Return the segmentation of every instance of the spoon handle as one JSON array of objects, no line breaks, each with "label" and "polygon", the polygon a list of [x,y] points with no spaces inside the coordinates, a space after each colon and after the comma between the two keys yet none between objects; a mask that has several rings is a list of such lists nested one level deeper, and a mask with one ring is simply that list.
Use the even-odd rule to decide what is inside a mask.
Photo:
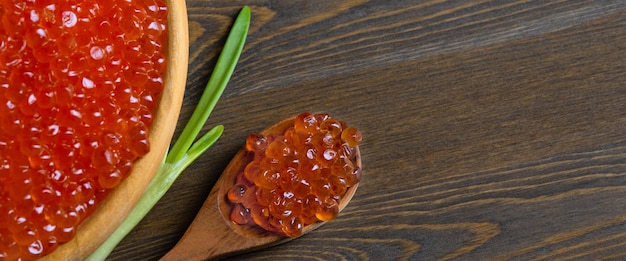
[{"label": "spoon handle", "polygon": [[224,198],[226,194],[225,188],[229,188],[232,184],[235,176],[241,168],[241,164],[245,162],[246,154],[243,149],[234,156],[233,160],[226,168],[220,177],[194,220],[178,243],[160,260],[183,260],[188,261],[213,259],[226,257],[258,249],[279,243],[284,242],[283,237],[268,235],[263,235],[237,227],[227,218],[230,215],[223,215],[224,211],[228,209],[228,203],[224,202]]},{"label": "spoon handle", "polygon": [[236,240],[235,234],[221,216],[217,203],[217,190],[213,190],[199,212],[197,216],[181,239],[161,260],[204,260],[214,258],[228,252],[233,251],[232,247],[237,245],[230,241]]}]

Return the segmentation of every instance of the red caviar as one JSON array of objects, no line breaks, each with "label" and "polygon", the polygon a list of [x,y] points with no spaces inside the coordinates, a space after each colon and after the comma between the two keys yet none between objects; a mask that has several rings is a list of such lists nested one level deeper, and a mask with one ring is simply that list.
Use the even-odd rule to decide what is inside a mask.
[{"label": "red caviar", "polygon": [[304,226],[320,221],[327,221],[336,217],[339,211],[339,202],[349,188],[357,184],[361,177],[361,170],[356,161],[356,148],[362,140],[361,132],[326,114],[318,114],[302,113],[295,118],[294,125],[280,135],[268,135],[250,134],[246,142],[246,150],[251,154],[251,159],[236,179],[235,185],[228,191],[226,197],[232,206],[230,217],[235,224],[247,225],[291,237],[299,236]]},{"label": "red caviar", "polygon": [[0,260],[33,260],[54,251],[57,246],[72,239],[79,224],[90,215],[111,189],[115,188],[129,173],[134,161],[149,151],[148,136],[159,94],[162,90],[165,56],[167,9],[163,0],[1,0],[0,8]]}]

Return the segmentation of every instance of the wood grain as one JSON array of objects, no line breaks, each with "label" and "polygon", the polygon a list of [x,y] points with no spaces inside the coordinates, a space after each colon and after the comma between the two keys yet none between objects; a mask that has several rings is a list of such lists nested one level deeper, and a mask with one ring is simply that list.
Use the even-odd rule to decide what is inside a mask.
[{"label": "wood grain", "polygon": [[306,0],[245,1],[199,0],[188,1],[191,44],[187,90],[175,138],[198,100],[233,18],[243,4],[252,6],[252,27],[240,64],[207,125],[224,124],[227,130],[216,146],[189,168],[150,214],[117,248],[110,260],[155,260],[168,251],[184,233],[223,169],[242,144],[248,133],[260,130],[281,119],[303,111],[325,111],[361,129],[365,137],[361,149],[364,168],[363,180],[352,202],[336,220],[295,241],[233,259],[276,260],[488,260],[515,259],[520,260],[626,259],[626,168],[626,2],[604,0],[518,1],[472,0],[464,1]]}]

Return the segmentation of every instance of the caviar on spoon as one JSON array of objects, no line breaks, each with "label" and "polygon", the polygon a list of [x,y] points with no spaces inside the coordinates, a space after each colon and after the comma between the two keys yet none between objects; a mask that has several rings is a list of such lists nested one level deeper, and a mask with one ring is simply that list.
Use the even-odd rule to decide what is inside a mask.
[{"label": "caviar on spoon", "polygon": [[361,157],[358,145],[361,141],[361,132],[324,113],[318,114],[303,113],[277,123],[256,134],[251,134],[243,148],[235,155],[218,180],[198,214],[182,238],[172,250],[164,256],[161,260],[201,260],[221,258],[271,246],[285,242],[314,230],[325,222],[334,218],[348,203],[354,195],[361,177]]}]

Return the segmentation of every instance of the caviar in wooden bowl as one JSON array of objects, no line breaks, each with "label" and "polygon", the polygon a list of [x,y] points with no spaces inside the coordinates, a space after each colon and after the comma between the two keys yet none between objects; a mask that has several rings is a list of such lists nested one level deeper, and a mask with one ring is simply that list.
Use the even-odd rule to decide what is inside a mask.
[{"label": "caviar in wooden bowl", "polygon": [[106,239],[124,218],[137,201],[157,170],[169,146],[181,106],[186,79],[188,50],[187,20],[184,0],[110,0],[105,2],[93,0],[0,0],[0,145],[0,260],[31,260],[43,257],[53,260],[82,260]]}]

